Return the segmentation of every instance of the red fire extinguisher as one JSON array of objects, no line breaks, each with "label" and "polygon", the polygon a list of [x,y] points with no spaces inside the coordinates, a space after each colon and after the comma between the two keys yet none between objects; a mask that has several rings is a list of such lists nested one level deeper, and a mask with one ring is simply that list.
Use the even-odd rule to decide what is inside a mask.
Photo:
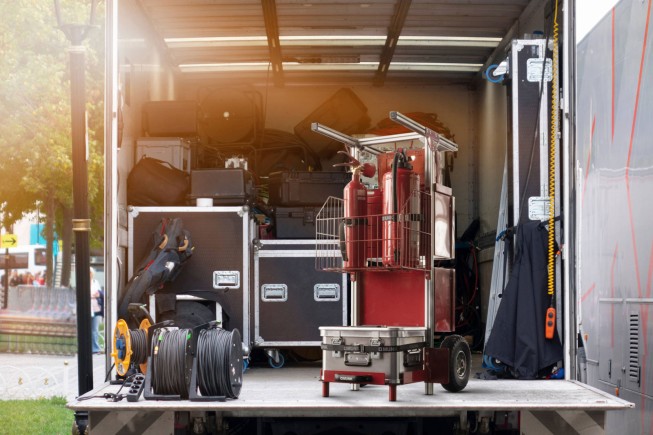
[{"label": "red fire extinguisher", "polygon": [[420,182],[419,175],[413,172],[412,167],[404,151],[400,149],[395,154],[392,165],[392,170],[384,174],[382,183],[383,189],[382,261],[384,266],[392,267],[396,266],[415,267],[419,261],[420,199],[418,195]]},{"label": "red fire extinguisher", "polygon": [[363,164],[343,151],[338,152],[346,154],[351,158],[349,162],[333,165],[337,166],[350,166],[352,170],[352,180],[344,187],[344,215],[339,227],[339,240],[344,270],[353,270],[366,266],[366,246],[367,224],[366,218],[367,210],[367,190],[360,180],[360,176],[371,177],[375,174],[375,166],[368,164]]}]

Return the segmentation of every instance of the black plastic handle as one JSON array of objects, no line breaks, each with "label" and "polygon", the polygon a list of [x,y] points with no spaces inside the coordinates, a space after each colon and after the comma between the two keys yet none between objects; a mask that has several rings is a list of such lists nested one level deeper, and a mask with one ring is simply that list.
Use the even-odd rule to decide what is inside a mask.
[{"label": "black plastic handle", "polygon": [[360,383],[370,383],[374,380],[372,376],[364,375],[355,375],[339,374],[335,374],[334,378],[337,382]]}]

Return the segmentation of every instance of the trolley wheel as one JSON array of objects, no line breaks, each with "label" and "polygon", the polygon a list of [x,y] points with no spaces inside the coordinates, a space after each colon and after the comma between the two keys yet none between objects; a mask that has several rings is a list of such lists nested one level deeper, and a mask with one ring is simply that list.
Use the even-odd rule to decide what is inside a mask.
[{"label": "trolley wheel", "polygon": [[449,373],[449,382],[441,384],[443,388],[451,392],[458,392],[464,389],[468,382],[471,370],[471,354],[468,343],[460,335],[451,335],[444,339],[440,347],[443,348],[448,348],[450,352],[448,369]]},{"label": "trolley wheel", "polygon": [[268,357],[268,361],[269,365],[273,368],[278,369],[283,367],[285,363],[285,358],[281,352],[279,352],[279,361],[277,362],[274,361],[274,358],[270,357]]}]

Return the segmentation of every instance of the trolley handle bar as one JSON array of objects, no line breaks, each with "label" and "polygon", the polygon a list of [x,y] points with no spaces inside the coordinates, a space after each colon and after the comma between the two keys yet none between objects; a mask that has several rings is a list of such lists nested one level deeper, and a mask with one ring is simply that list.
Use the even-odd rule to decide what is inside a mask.
[{"label": "trolley handle bar", "polygon": [[436,145],[438,151],[451,151],[453,152],[458,151],[458,145],[434,131],[420,124],[397,111],[390,111],[389,116],[390,119],[409,129],[426,137],[431,137]]},{"label": "trolley handle bar", "polygon": [[360,140],[326,126],[316,122],[311,123],[311,130],[321,134],[336,141],[338,141],[350,148],[356,148],[360,150],[364,150],[374,155],[380,154],[381,152],[370,146],[363,145]]},{"label": "trolley handle bar", "polygon": [[319,133],[334,140],[341,142],[348,146],[353,147],[359,147],[358,141],[354,138],[345,134],[316,122],[312,122],[311,127],[312,131]]}]

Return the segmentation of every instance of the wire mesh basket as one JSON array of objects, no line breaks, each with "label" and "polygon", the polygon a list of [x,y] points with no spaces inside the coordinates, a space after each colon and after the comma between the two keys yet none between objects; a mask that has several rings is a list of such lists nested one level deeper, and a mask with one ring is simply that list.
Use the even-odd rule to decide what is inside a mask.
[{"label": "wire mesh basket", "polygon": [[[426,270],[429,265],[428,259],[431,255],[431,237],[430,228],[431,200],[429,192],[412,191],[398,213],[382,214],[380,200],[376,212],[360,216],[347,216],[344,199],[329,197],[318,213],[316,219],[316,266],[318,270],[341,272],[353,272],[361,270],[395,270],[399,269]],[[374,211],[372,206],[368,196],[368,213]]]}]

